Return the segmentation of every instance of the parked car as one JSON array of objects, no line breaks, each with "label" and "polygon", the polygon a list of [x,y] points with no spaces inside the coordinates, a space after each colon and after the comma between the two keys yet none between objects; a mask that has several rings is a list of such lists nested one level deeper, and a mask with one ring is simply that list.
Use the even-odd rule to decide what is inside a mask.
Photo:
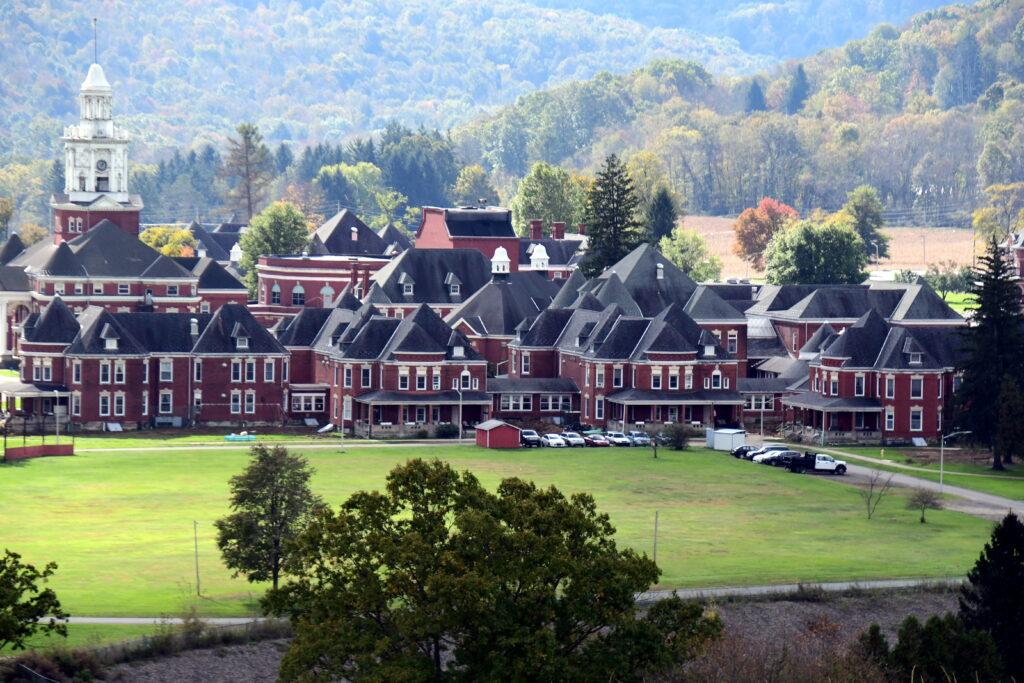
[{"label": "parked car", "polygon": [[609,447],[611,444],[601,433],[590,433],[583,437],[586,445],[592,447]]},{"label": "parked car", "polygon": [[571,431],[566,431],[561,433],[561,436],[569,447],[583,447],[586,445],[584,437],[577,432]]},{"label": "parked car", "polygon": [[542,444],[540,435],[535,430],[527,429],[523,429],[520,433],[520,440],[521,446],[529,448],[530,447],[540,447]]},{"label": "parked car", "polygon": [[550,434],[546,434],[541,437],[541,445],[547,447],[557,447],[564,448],[568,445],[561,435],[552,433]]},{"label": "parked car", "polygon": [[632,445],[631,439],[621,432],[610,431],[605,434],[605,437],[612,446],[624,447],[628,447]]},{"label": "parked car", "polygon": [[651,438],[646,432],[635,430],[628,432],[627,436],[630,440],[633,446],[651,447]]},{"label": "parked car", "polygon": [[757,456],[768,452],[775,451],[790,450],[787,446],[779,444],[766,444],[760,448],[747,452],[742,455],[742,459],[751,460]]},{"label": "parked car", "polygon": [[781,450],[779,451],[769,451],[754,457],[754,462],[761,464],[776,466],[786,466],[795,457],[799,457],[800,453],[790,450]]},{"label": "parked car", "polygon": [[847,470],[847,464],[845,461],[837,460],[830,455],[819,453],[805,452],[802,456],[798,455],[788,461],[787,466],[790,472],[799,473],[807,471],[839,475],[844,475]]},{"label": "parked car", "polygon": [[757,450],[757,446],[748,445],[744,445],[733,449],[730,453],[733,457],[738,458],[742,458],[746,454],[754,450]]}]

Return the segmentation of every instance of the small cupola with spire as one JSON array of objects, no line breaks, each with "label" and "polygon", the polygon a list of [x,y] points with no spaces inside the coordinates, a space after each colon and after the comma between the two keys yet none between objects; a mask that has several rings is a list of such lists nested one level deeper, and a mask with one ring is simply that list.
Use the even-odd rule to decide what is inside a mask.
[{"label": "small cupola with spire", "polygon": [[530,260],[531,268],[535,270],[547,270],[549,263],[549,256],[544,244],[534,244],[531,249]]}]

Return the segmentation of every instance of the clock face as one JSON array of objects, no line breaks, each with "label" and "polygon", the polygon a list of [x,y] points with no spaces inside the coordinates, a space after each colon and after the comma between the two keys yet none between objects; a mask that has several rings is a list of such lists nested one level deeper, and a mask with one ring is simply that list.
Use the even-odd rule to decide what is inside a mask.
[{"label": "clock face", "polygon": [[108,165],[106,161],[104,160],[100,160],[96,162],[96,167],[98,171],[104,171],[107,169]]}]

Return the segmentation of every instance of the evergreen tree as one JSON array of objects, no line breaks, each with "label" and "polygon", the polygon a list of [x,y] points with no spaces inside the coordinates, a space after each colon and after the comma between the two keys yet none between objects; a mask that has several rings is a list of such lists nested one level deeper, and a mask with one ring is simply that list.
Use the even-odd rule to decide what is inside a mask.
[{"label": "evergreen tree", "polygon": [[260,205],[265,199],[267,191],[273,179],[273,162],[269,151],[257,126],[250,123],[243,123],[236,128],[237,136],[228,139],[228,155],[224,165],[224,173],[232,184],[229,194],[236,207],[242,210],[247,219],[251,219]]},{"label": "evergreen tree", "polygon": [[287,143],[281,142],[276,149],[274,155],[274,163],[278,175],[284,174],[292,164],[294,160],[294,154]]},{"label": "evergreen tree", "polygon": [[599,274],[608,266],[618,261],[643,241],[646,235],[643,227],[637,219],[638,201],[633,190],[632,183],[622,162],[614,154],[607,157],[589,192],[587,206],[588,250],[580,266],[585,275],[592,277]]},{"label": "evergreen tree", "polygon": [[994,530],[980,557],[968,575],[966,584],[961,588],[960,615],[967,627],[989,632],[1001,657],[1006,674],[1018,681],[1024,680],[1024,582],[1024,525],[1018,517],[1011,513],[1006,516]]},{"label": "evergreen tree", "polygon": [[355,202],[355,192],[345,175],[342,164],[323,166],[314,176],[313,184],[321,193],[326,202],[338,210],[343,206],[353,206]]},{"label": "evergreen tree", "polygon": [[1024,414],[1024,398],[1021,394],[1020,386],[1014,377],[1008,374],[1003,379],[998,399],[999,409],[996,449],[1000,452],[1005,464],[1012,464],[1014,456],[1020,456],[1024,443],[1024,420],[1021,419]]},{"label": "evergreen tree", "polygon": [[810,86],[803,65],[799,64],[796,69],[786,92],[784,102],[784,109],[787,114],[796,114],[802,109],[805,101],[810,93]]},{"label": "evergreen tree", "polygon": [[670,236],[678,223],[680,216],[674,199],[668,188],[661,186],[656,190],[646,211],[645,221],[649,232],[651,242],[656,244],[663,238]]},{"label": "evergreen tree", "polygon": [[65,188],[65,168],[62,160],[56,159],[55,158],[47,175],[47,185],[52,193],[63,193]]},{"label": "evergreen tree", "polygon": [[751,83],[746,95],[745,108],[746,113],[750,113],[762,111],[766,111],[768,108],[764,92],[759,82],[755,79]]},{"label": "evergreen tree", "polygon": [[1003,470],[1002,454],[997,443],[999,416],[999,394],[994,388],[1002,386],[1004,377],[1008,374],[1020,386],[1022,374],[1021,348],[1024,341],[1024,320],[1020,308],[1020,292],[1011,268],[998,241],[994,237],[989,243],[986,253],[980,260],[980,267],[975,273],[976,283],[972,289],[977,302],[973,317],[973,325],[964,328],[964,352],[961,364],[962,382],[956,394],[956,420],[959,428],[971,431],[973,440],[993,450],[993,469]]}]

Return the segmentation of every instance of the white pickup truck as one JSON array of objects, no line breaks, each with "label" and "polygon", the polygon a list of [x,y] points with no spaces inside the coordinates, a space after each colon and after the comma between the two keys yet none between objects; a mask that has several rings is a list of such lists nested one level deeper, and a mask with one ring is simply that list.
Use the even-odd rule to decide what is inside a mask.
[{"label": "white pickup truck", "polygon": [[832,456],[827,454],[806,452],[801,456],[791,458],[785,463],[790,472],[799,473],[807,471],[839,475],[844,475],[847,470],[847,464],[845,461],[837,460]]}]

